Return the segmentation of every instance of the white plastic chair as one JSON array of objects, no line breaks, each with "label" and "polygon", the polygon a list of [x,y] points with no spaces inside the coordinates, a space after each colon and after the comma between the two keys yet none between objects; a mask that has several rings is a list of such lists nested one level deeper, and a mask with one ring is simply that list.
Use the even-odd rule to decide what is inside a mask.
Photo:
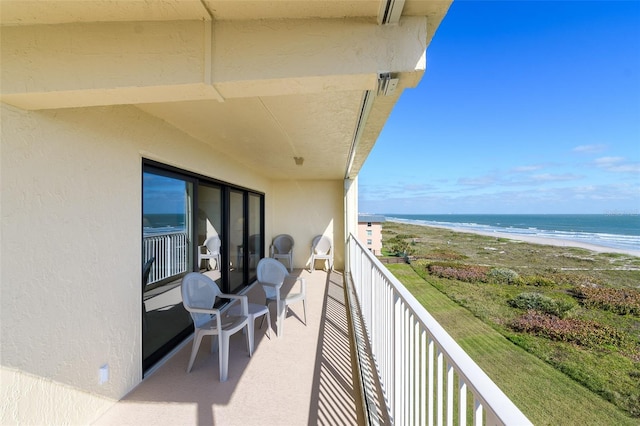
[{"label": "white plastic chair", "polygon": [[331,271],[333,268],[333,250],[332,241],[330,238],[323,235],[318,235],[312,240],[311,255],[311,266],[310,270],[313,272],[315,269],[315,260],[327,260],[329,263],[329,270]]},{"label": "white plastic chair", "polygon": [[[197,272],[191,272],[182,277],[181,290],[184,308],[190,313],[194,323],[194,334],[192,350],[187,372],[191,372],[202,338],[206,335],[212,335],[211,351],[214,351],[216,335],[218,341],[220,382],[227,381],[229,351],[229,337],[247,326],[247,341],[249,356],[253,353],[253,340],[249,338],[248,321],[248,301],[247,296],[222,293],[216,283],[208,277]],[[234,303],[240,300],[242,316],[222,316],[219,309],[213,308],[216,298],[232,299]]]},{"label": "white plastic chair", "polygon": [[[255,349],[254,338],[254,334],[255,320],[261,316],[266,317],[268,325],[267,331],[267,335],[270,339],[271,321],[269,310],[267,306],[253,303],[249,303],[248,306],[248,330],[250,342],[250,346]],[[230,308],[227,312],[230,315],[241,315],[241,306],[237,305]],[[260,327],[261,328],[264,321],[264,317]]]},{"label": "white plastic chair", "polygon": [[[276,326],[277,336],[280,337],[283,332],[283,324],[288,306],[296,302],[302,301],[304,312],[304,323],[306,327],[306,282],[304,278],[291,276],[284,265],[276,259],[270,258],[264,258],[259,261],[257,268],[257,273],[258,281],[265,292],[267,308],[270,303],[275,302],[277,307]],[[300,292],[286,295],[284,298],[281,293],[281,289],[286,278],[293,278],[300,283]]]},{"label": "white plastic chair", "polygon": [[276,259],[287,259],[289,266],[289,271],[292,272],[293,252],[294,243],[294,239],[290,235],[286,234],[280,234],[275,237],[270,248],[270,257]]},{"label": "white plastic chair", "polygon": [[[221,256],[220,252],[221,242],[220,238],[217,234],[207,238],[203,245],[198,247],[198,267],[200,267],[202,260],[209,260],[207,267],[207,269],[220,269],[221,263]],[[216,261],[215,268],[211,268],[210,261],[212,259]]]}]

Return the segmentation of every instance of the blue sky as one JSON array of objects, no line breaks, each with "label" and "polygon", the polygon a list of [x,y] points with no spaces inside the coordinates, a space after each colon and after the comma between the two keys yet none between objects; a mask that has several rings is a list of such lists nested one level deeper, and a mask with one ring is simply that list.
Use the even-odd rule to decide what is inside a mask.
[{"label": "blue sky", "polygon": [[143,214],[185,214],[186,210],[186,195],[185,182],[181,180],[145,172],[143,175]]},{"label": "blue sky", "polygon": [[405,90],[359,175],[359,211],[370,213],[597,213],[640,213],[640,1],[460,1],[455,0],[427,50],[427,69],[419,87]]}]

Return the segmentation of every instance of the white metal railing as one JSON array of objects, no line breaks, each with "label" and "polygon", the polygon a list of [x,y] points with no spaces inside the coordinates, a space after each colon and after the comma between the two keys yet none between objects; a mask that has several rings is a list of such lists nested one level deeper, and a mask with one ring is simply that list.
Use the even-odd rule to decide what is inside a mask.
[{"label": "white metal railing", "polygon": [[395,425],[440,425],[467,424],[467,395],[473,399],[470,416],[474,425],[531,425],[530,421],[480,368],[413,296],[354,236],[350,235],[348,242],[348,269],[362,316],[365,329],[386,401],[389,416]]},{"label": "white metal railing", "polygon": [[152,257],[155,258],[147,284],[148,285],[158,282],[170,277],[186,272],[188,263],[189,248],[187,232],[171,232],[143,236],[143,263]]}]

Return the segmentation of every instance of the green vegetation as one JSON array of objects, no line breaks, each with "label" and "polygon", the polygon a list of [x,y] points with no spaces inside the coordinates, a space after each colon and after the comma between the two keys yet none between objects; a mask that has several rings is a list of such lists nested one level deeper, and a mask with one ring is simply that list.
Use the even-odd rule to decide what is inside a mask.
[{"label": "green vegetation", "polygon": [[398,256],[403,257],[414,253],[413,246],[415,243],[411,235],[402,234],[398,234],[387,240],[383,252],[387,255]]},{"label": "green vegetation", "polygon": [[640,258],[621,254],[596,253],[578,248],[546,246],[428,227],[386,222],[383,229],[383,242],[403,240],[412,246],[411,265],[391,265],[387,266],[459,343],[535,424],[637,424],[640,415]]},{"label": "green vegetation", "polygon": [[575,307],[575,303],[565,300],[559,300],[549,297],[537,292],[526,292],[518,294],[515,298],[508,300],[509,305],[515,308],[526,310],[532,310],[547,314],[553,315],[560,318],[564,318],[569,311]]}]

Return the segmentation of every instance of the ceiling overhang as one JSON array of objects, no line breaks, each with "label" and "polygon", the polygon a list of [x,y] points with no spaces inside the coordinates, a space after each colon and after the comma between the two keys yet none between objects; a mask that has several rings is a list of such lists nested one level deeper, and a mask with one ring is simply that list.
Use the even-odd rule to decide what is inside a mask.
[{"label": "ceiling overhang", "polygon": [[[2,101],[27,110],[94,107],[109,105],[132,105],[164,121],[272,179],[342,179],[358,173],[403,90],[418,84],[426,66],[425,49],[451,1],[321,1],[222,1],[160,0],[152,2],[138,0],[110,1],[1,1],[2,29]],[[382,10],[388,12],[390,25],[379,25]]]}]

